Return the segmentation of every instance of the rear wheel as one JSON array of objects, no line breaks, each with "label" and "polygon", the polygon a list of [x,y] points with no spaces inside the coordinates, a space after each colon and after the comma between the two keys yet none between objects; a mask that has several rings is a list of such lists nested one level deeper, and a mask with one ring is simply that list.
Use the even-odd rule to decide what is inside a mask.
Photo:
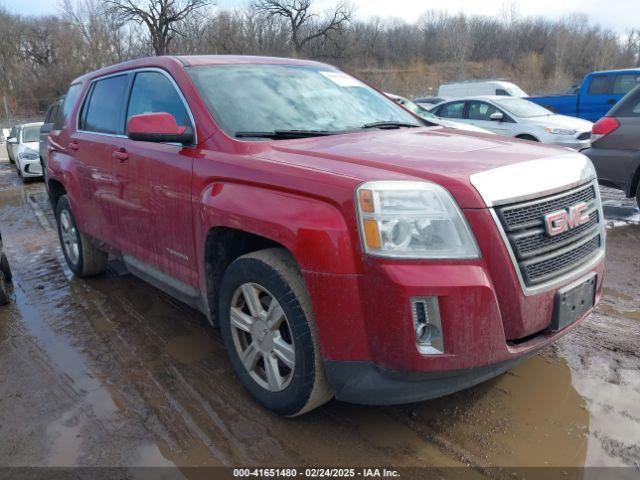
[{"label": "rear wheel", "polygon": [[326,381],[310,299],[300,272],[294,259],[284,249],[267,249],[245,255],[234,261],[226,271],[220,289],[219,309],[221,329],[226,348],[235,373],[252,396],[266,408],[277,414],[288,416],[298,416],[328,401],[333,396]]},{"label": "rear wheel", "polygon": [[63,195],[58,200],[56,208],[56,216],[60,241],[65,258],[69,267],[76,276],[81,277],[86,277],[100,274],[106,270],[108,258],[108,254],[94,246],[91,242],[89,238],[77,229],[74,217],[67,196]]},{"label": "rear wheel", "polygon": [[12,280],[12,272],[8,261],[6,256],[3,252],[0,257],[0,270],[4,275],[6,281],[10,283]]}]

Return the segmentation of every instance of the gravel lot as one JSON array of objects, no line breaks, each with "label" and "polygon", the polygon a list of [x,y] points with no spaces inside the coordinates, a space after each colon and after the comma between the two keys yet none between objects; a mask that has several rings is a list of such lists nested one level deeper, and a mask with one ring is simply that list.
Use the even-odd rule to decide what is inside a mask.
[{"label": "gravel lot", "polygon": [[[556,344],[500,377],[469,390],[440,399],[406,406],[379,408],[333,402],[301,418],[289,420],[273,416],[257,407],[234,378],[218,332],[210,329],[203,316],[126,273],[119,263],[113,261],[106,276],[87,280],[74,279],[63,261],[42,181],[23,185],[4,157],[0,161],[0,227],[15,277],[14,302],[0,311],[0,466],[297,466],[358,466],[431,467],[433,478],[532,478],[528,467],[562,467],[563,478],[602,478],[603,471],[583,471],[572,467],[621,467],[612,478],[639,478],[640,465],[640,217],[634,204],[615,191],[602,189],[609,218],[606,287],[602,303],[588,320]],[[169,470],[175,477],[198,478],[192,470]]]}]

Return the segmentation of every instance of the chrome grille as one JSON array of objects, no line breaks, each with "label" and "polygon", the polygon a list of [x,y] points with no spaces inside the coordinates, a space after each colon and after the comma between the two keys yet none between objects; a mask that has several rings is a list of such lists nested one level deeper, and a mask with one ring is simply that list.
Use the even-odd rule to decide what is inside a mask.
[{"label": "chrome grille", "polygon": [[[507,237],[525,285],[531,287],[550,281],[580,267],[598,254],[603,244],[600,207],[594,183],[565,192],[533,200],[496,208],[496,212]],[[566,209],[581,202],[586,202],[588,206],[589,222],[556,236],[549,236],[545,230],[544,223],[545,215],[562,209]]]}]

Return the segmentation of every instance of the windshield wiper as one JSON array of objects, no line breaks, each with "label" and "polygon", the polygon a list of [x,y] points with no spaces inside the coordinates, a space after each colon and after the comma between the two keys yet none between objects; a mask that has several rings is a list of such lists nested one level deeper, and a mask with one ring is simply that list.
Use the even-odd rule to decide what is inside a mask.
[{"label": "windshield wiper", "polygon": [[276,130],[272,131],[240,131],[235,133],[235,137],[240,138],[259,138],[282,139],[287,139],[306,138],[311,137],[333,135],[340,132],[333,132],[325,130]]},{"label": "windshield wiper", "polygon": [[364,124],[361,128],[364,129],[378,128],[385,129],[385,128],[389,129],[405,127],[413,128],[414,127],[418,127],[419,125],[412,123],[405,122],[399,121],[394,121],[381,121]]}]

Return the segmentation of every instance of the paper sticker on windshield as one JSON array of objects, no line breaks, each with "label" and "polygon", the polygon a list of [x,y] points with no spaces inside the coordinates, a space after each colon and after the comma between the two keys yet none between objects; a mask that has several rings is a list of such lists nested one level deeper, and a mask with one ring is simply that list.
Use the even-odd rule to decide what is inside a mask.
[{"label": "paper sticker on windshield", "polygon": [[342,72],[332,71],[320,71],[319,73],[321,74],[338,85],[344,87],[359,87],[364,85],[361,82],[354,78]]}]

